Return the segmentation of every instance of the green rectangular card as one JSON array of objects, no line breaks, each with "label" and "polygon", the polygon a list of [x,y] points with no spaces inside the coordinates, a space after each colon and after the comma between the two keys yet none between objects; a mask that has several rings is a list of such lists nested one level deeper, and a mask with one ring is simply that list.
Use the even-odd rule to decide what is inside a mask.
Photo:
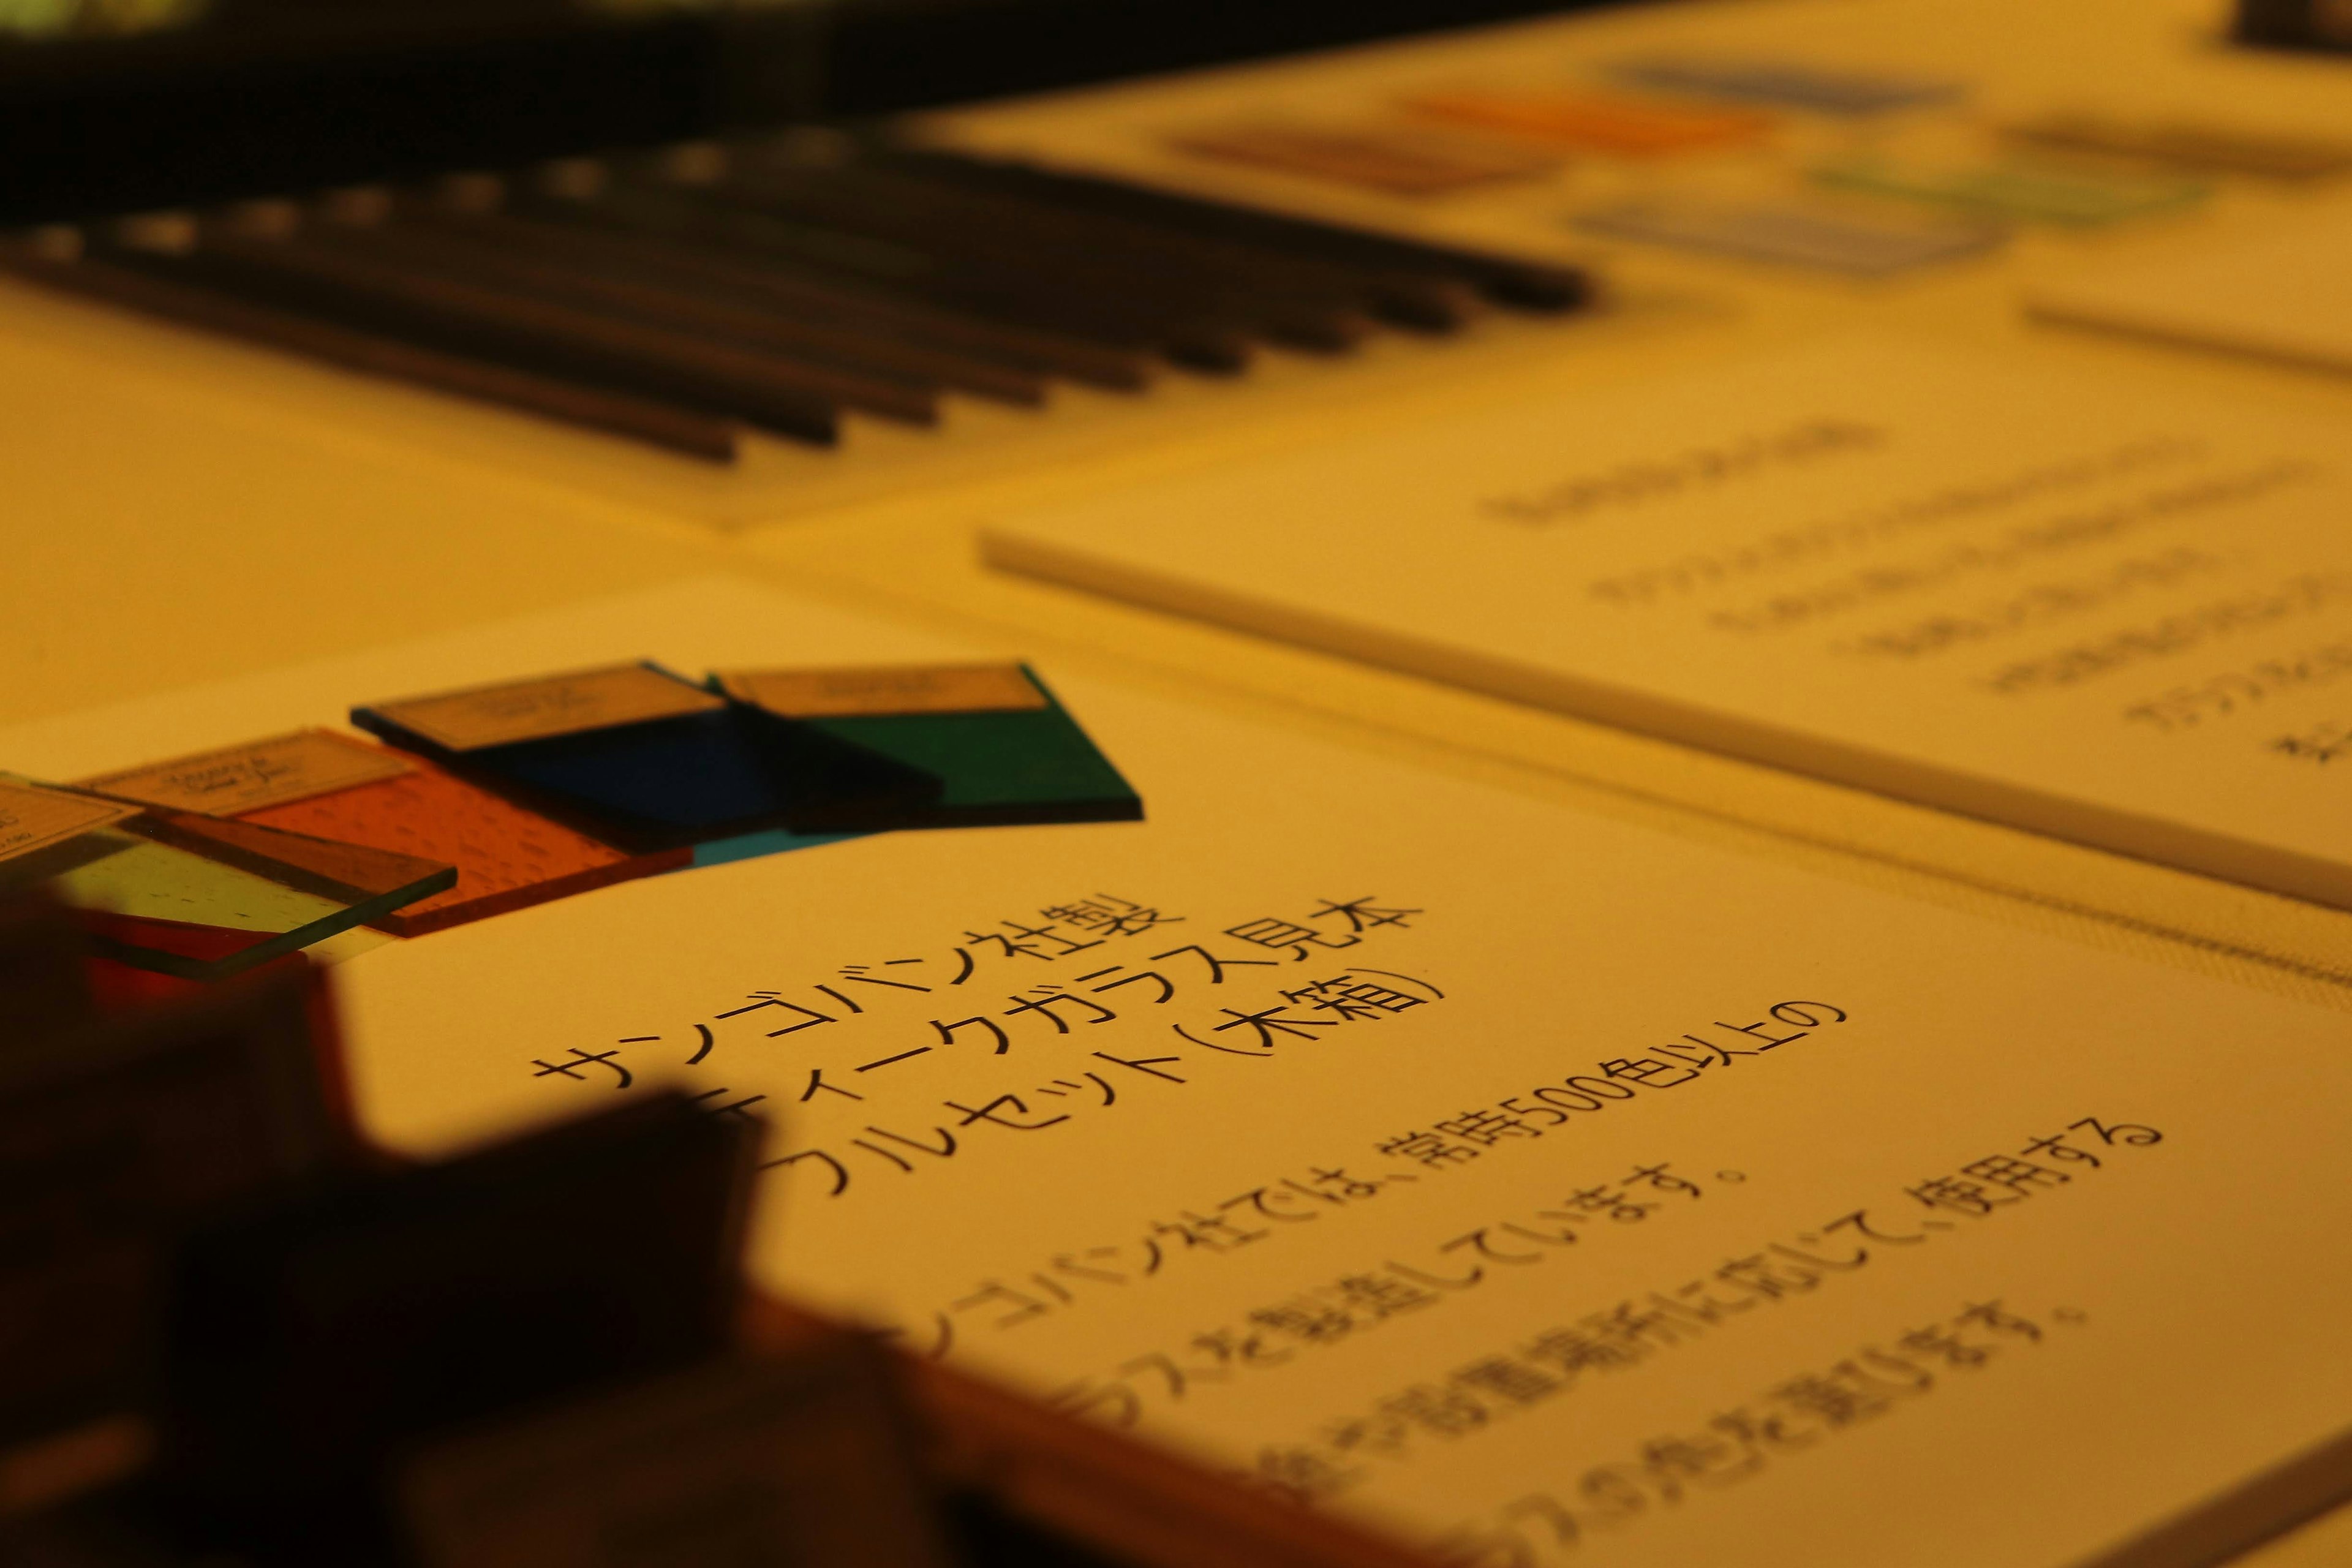
[{"label": "green rectangular card", "polygon": [[713,676],[712,685],[730,696],[939,776],[945,785],[936,804],[909,813],[902,826],[938,827],[1142,819],[1142,799],[1027,665],[988,665],[884,667],[876,668],[740,671]]}]

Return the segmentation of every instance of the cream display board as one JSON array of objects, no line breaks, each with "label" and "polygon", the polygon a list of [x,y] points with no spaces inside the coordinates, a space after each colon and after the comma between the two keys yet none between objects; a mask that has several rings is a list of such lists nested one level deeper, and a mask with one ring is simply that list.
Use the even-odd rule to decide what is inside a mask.
[{"label": "cream display board", "polygon": [[[2340,1353],[2341,1237],[2352,1218],[2352,1064],[2344,1016],[1832,882],[1046,670],[1150,805],[1149,822],[889,834],[622,885],[360,954],[337,970],[364,1119],[393,1147],[422,1153],[678,1084],[715,1114],[771,1118],[754,1264],[767,1284],[884,1327],[910,1353],[964,1362],[1317,1506],[1347,1510],[1475,1563],[2170,1564],[2256,1538],[2327,1498],[2352,1422],[2352,1367]],[[649,656],[677,668],[971,656],[914,635],[727,582],[686,586],[0,735],[24,767],[78,773],[333,719],[332,694]]]},{"label": "cream display board", "polygon": [[1623,391],[1511,409],[1402,437],[1345,444],[994,524],[983,542],[992,563],[1804,772],[2303,898],[2351,908],[2352,552],[2339,431],[1952,351],[1860,337]]},{"label": "cream display board", "polygon": [[2352,208],[2338,201],[2307,214],[2150,258],[2079,268],[2032,283],[2024,293],[2028,310],[2040,318],[2296,364],[2352,373]]}]

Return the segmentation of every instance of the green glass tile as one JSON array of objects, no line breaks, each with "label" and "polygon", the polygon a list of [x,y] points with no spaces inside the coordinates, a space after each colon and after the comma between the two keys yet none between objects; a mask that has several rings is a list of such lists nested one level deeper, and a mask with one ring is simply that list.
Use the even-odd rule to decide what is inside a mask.
[{"label": "green glass tile", "polygon": [[1861,159],[1820,165],[1811,172],[1815,181],[1832,187],[1939,205],[1979,214],[2021,220],[2079,226],[2096,225],[2169,212],[2195,204],[2208,195],[2208,186],[2198,181],[2161,175],[2112,174],[2005,163],[1955,166],[1903,163],[1881,159]]},{"label": "green glass tile", "polygon": [[113,841],[113,851],[66,872],[55,884],[62,897],[78,907],[104,909],[130,916],[278,934],[332,919],[351,906],[344,902],[286,886],[269,879],[122,829],[107,829],[95,837]]},{"label": "green glass tile", "polygon": [[1015,710],[843,714],[799,719],[810,727],[940,777],[944,786],[937,803],[908,811],[894,826],[935,827],[1142,819],[1141,798],[1034,673],[1024,665],[1019,669],[1044,700],[1039,707]]}]

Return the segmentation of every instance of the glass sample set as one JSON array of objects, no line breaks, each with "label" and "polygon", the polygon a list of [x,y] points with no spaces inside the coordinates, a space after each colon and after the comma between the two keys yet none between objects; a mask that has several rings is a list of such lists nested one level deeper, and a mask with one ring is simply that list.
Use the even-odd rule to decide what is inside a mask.
[{"label": "glass sample set", "polygon": [[1499,63],[1486,79],[1468,74],[1368,91],[1355,114],[1170,122],[1156,134],[1165,149],[1192,159],[1415,202],[1471,201],[1610,238],[1850,276],[1878,277],[1963,259],[1998,248],[2021,229],[2076,231],[2180,214],[2206,201],[2226,177],[2310,183],[2352,172],[2352,145],[2222,125],[2136,121],[2075,111],[1986,127],[1953,110],[1967,95],[1962,82],[1906,72],[1864,70],[1786,58],[1666,55],[1619,60],[1580,80],[1566,73],[1548,81]]},{"label": "glass sample set", "polygon": [[40,813],[67,824],[79,809],[89,819],[35,844],[0,852],[0,888],[47,882],[63,900],[81,910],[100,953],[121,962],[192,978],[219,978],[331,937],[453,885],[455,868],[418,858],[163,807],[125,809],[102,798],[9,777],[0,780],[0,816]]},{"label": "glass sample set", "polygon": [[385,743],[316,729],[57,786],[0,773],[0,888],[44,882],[77,910],[105,954],[124,963],[188,978],[217,979],[364,924],[408,938],[636,878],[890,829],[1141,819],[1142,800],[1032,670],[1013,664],[729,671],[698,683],[651,664],[626,664],[361,706],[351,717]]}]

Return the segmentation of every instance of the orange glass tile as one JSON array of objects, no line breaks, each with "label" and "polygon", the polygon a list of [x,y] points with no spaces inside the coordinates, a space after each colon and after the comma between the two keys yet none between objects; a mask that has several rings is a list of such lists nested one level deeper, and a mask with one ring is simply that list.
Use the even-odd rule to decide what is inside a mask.
[{"label": "orange glass tile", "polygon": [[547,819],[422,762],[412,773],[242,814],[239,820],[454,864],[459,872],[455,888],[397,910],[373,924],[396,935],[414,936],[689,864],[690,848],[635,856]]},{"label": "orange glass tile", "polygon": [[1551,173],[1559,157],[1507,142],[1471,138],[1403,126],[1321,127],[1287,124],[1248,124],[1198,129],[1169,137],[1171,146],[1197,156],[1258,166],[1291,174],[1365,187],[1401,196],[1434,196],[1498,182],[1522,180]]},{"label": "orange glass tile", "polygon": [[431,882],[437,873],[445,881],[452,863],[438,858],[416,856],[361,843],[308,834],[270,824],[236,820],[157,807],[149,811],[141,830],[149,837],[321,896],[357,902]]},{"label": "orange glass tile", "polygon": [[1624,154],[1659,154],[1755,142],[1766,134],[1774,123],[1769,115],[1750,110],[1702,108],[1580,92],[1466,90],[1422,94],[1408,100],[1408,107],[1423,114],[1524,136]]}]

